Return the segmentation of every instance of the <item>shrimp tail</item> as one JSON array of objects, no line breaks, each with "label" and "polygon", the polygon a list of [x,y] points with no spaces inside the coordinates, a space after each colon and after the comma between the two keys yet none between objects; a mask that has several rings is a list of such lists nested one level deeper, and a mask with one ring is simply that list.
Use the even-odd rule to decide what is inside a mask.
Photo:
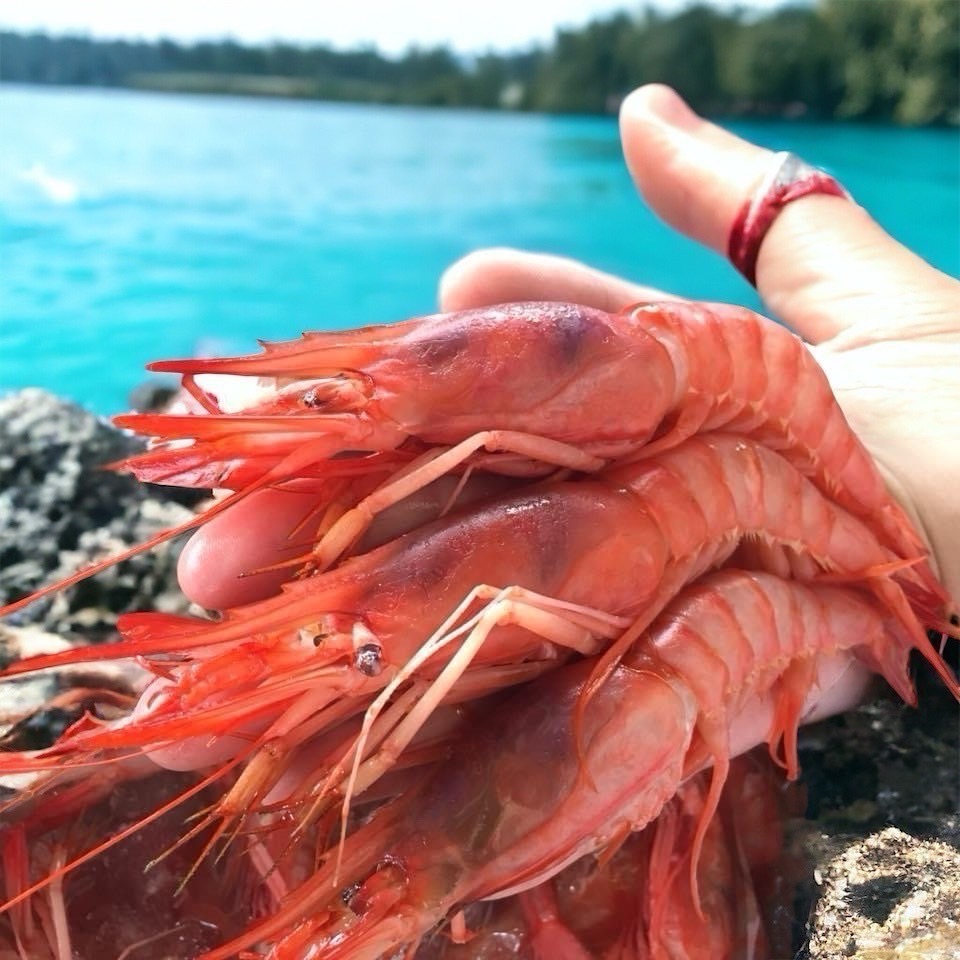
[{"label": "shrimp tail", "polygon": [[909,676],[907,660],[911,649],[916,649],[932,666],[953,696],[960,701],[960,684],[947,663],[932,643],[923,626],[939,622],[935,616],[929,616],[923,598],[919,602],[918,611],[916,598],[923,588],[915,587],[910,590],[888,580],[874,579],[867,582],[872,591],[897,619],[899,628],[896,632],[898,642],[885,645],[871,645],[863,654],[865,661],[877,672],[881,674],[906,703],[915,706],[917,701],[914,686]]},{"label": "shrimp tail", "polygon": [[900,584],[911,608],[915,613],[918,619],[927,629],[935,631],[954,639],[960,639],[960,621],[957,604],[950,599],[942,589],[931,589],[912,582],[901,582]]}]

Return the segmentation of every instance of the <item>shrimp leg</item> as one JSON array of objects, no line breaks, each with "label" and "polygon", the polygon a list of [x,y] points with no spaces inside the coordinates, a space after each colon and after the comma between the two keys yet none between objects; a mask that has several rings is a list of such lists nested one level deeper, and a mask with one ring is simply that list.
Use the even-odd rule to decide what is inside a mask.
[{"label": "shrimp leg", "polygon": [[530,937],[532,951],[536,960],[551,958],[555,960],[591,960],[591,956],[559,916],[559,910],[552,884],[547,882],[518,894],[521,909]]},{"label": "shrimp leg", "polygon": [[310,557],[311,565],[318,570],[328,569],[353,544],[358,541],[377,515],[459,466],[480,450],[496,453],[506,452],[540,463],[587,473],[596,472],[606,464],[606,460],[589,454],[575,446],[545,437],[511,431],[483,431],[451,447],[432,450],[416,468],[390,480],[344,513],[320,540]]},{"label": "shrimp leg", "polygon": [[[494,628],[514,625],[525,629],[558,647],[584,655],[595,654],[603,641],[608,641],[619,635],[629,624],[629,620],[600,611],[552,599],[516,586],[501,589],[481,584],[469,594],[435,635],[409,660],[367,710],[362,729],[352,750],[353,764],[345,787],[342,820],[345,828],[352,796],[365,790],[390,769],[423,725],[461,678]],[[412,709],[407,713],[383,742],[373,757],[365,758],[365,746],[374,722],[402,684],[414,676],[424,663],[465,631],[469,630],[458,649]],[[459,628],[447,630],[475,600],[490,600],[483,609]],[[325,786],[332,786],[343,767],[337,766]],[[550,659],[557,655],[551,650]]]}]

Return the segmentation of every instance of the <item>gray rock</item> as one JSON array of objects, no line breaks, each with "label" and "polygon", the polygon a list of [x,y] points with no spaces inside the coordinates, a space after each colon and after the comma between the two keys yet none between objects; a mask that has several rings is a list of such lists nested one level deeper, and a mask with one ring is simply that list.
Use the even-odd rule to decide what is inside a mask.
[{"label": "gray rock", "polygon": [[960,954],[960,851],[941,841],[919,839],[891,827],[867,838],[853,842],[817,871],[816,878],[823,888],[814,916],[813,932],[808,948],[811,960],[874,960],[921,957],[925,960],[955,960]]},{"label": "gray rock", "polygon": [[[10,602],[91,562],[112,555],[188,518],[191,512],[185,504],[198,501],[198,492],[140,484],[132,477],[103,469],[106,465],[144,449],[144,441],[119,430],[76,405],[37,389],[25,389],[0,399],[0,602]],[[82,636],[89,642],[111,634],[118,614],[133,609],[187,609],[175,579],[177,547],[165,544],[52,597],[36,602],[8,619],[14,625],[34,624],[60,636]]]},{"label": "gray rock", "polygon": [[[126,700],[136,698],[151,676],[131,660],[86,663],[48,669],[5,679],[0,687],[0,751],[41,749],[52,744],[67,725],[77,720],[86,711],[93,709],[101,716],[116,714],[117,709],[109,696],[105,710],[97,708],[98,696],[105,692],[119,694]],[[38,655],[60,653],[71,649],[76,645],[32,626],[16,627],[0,624],[0,667]],[[4,790],[17,789],[31,778],[20,775],[0,778],[0,797]]]},{"label": "gray rock", "polygon": [[960,841],[957,812],[960,807],[960,729],[957,702],[925,662],[917,665],[918,708],[910,708],[888,691],[848,713],[800,730],[802,772],[808,791],[808,820],[798,840],[806,852],[808,884],[797,899],[814,904],[806,925],[809,938],[798,956],[806,960],[923,958],[927,960],[960,960],[960,873],[957,869]]}]

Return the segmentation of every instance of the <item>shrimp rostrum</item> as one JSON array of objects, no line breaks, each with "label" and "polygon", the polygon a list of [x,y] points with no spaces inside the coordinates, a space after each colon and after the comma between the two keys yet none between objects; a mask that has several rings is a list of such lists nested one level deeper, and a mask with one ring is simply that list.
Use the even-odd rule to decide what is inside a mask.
[{"label": "shrimp rostrum", "polygon": [[276,913],[233,941],[205,955],[205,960],[224,960],[253,943],[271,943],[273,958],[319,960],[377,958],[414,945],[437,923],[463,903],[513,894],[541,883],[581,856],[601,849],[651,821],[691,776],[712,765],[711,783],[693,839],[690,877],[696,901],[696,866],[702,841],[720,795],[731,755],[763,742],[794,755],[787,762],[795,770],[795,752],[789,745],[804,712],[832,670],[862,656],[872,666],[882,662],[884,674],[897,690],[909,685],[905,666],[912,639],[896,621],[882,614],[869,593],[851,587],[808,586],[764,574],[728,569],[708,576],[682,592],[631,649],[589,701],[578,729],[573,718],[594,664],[588,660],[554,671],[518,694],[476,730],[460,751],[416,788],[383,807],[348,837],[341,856],[333,852],[318,872],[285,898]]}]

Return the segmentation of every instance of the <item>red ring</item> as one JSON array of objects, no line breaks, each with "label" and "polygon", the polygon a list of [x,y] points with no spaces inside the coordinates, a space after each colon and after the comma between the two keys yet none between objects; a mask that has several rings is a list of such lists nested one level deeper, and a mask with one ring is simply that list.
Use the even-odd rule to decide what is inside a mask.
[{"label": "red ring", "polygon": [[850,200],[850,194],[830,175],[807,164],[794,154],[783,152],[774,155],[775,164],[756,192],[742,206],[732,225],[727,246],[727,255],[732,264],[752,285],[756,286],[756,264],[762,243],[770,227],[785,205],[802,197],[813,194],[833,195]]}]

